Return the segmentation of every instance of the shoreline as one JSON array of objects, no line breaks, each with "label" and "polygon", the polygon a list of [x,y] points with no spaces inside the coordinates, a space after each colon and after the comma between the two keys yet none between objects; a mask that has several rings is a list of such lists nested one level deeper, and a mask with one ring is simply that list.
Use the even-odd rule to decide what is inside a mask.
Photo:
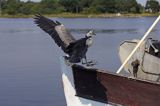
[{"label": "shoreline", "polygon": [[[134,13],[120,14],[112,14],[108,13],[102,14],[83,14],[77,13],[79,14],[74,13],[76,14],[70,13],[63,13],[59,14],[42,14],[45,16],[53,18],[117,18],[115,17],[119,18],[117,17],[124,18],[122,17],[127,18],[142,17],[152,17],[160,15],[160,13],[153,14],[149,13],[144,13],[136,14],[138,13],[132,14]],[[2,14],[4,15],[0,15],[0,18],[32,18],[35,16],[33,15],[28,15],[18,14],[14,15]]]}]

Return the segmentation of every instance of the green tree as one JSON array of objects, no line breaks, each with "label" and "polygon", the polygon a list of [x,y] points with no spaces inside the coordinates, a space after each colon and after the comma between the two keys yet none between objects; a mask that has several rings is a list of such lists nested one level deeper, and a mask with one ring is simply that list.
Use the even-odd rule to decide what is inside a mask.
[{"label": "green tree", "polygon": [[17,14],[19,9],[21,5],[21,4],[20,0],[7,0],[6,3],[6,9],[5,7],[4,12],[6,12],[8,14],[13,15]]},{"label": "green tree", "polygon": [[66,12],[79,13],[82,9],[80,3],[80,1],[78,0],[59,0],[59,3],[64,7]]},{"label": "green tree", "polygon": [[90,7],[94,8],[92,7],[96,8],[96,11],[100,13],[106,13],[104,12],[113,13],[122,12],[126,13],[131,12],[135,13],[140,12],[140,8],[136,0],[94,0],[91,6]]},{"label": "green tree", "polygon": [[94,0],[91,5],[90,8],[93,8],[91,9],[95,8],[96,12],[99,13],[103,13],[107,12],[114,13],[115,11],[115,0]]},{"label": "green tree", "polygon": [[118,12],[122,12],[127,13],[131,12],[134,13],[139,13],[140,11],[141,5],[136,2],[138,1],[134,0],[116,0],[116,4],[115,2],[116,6],[115,6]]},{"label": "green tree", "polygon": [[[52,14],[64,12],[81,13],[81,12],[86,13],[115,13],[119,12],[124,13],[130,13],[130,12],[134,13],[138,13],[142,11],[143,7],[134,0],[42,0],[39,2],[33,2],[29,0],[27,1],[29,2],[24,2],[20,0],[1,0],[2,12],[2,13],[6,14],[15,15],[21,13],[19,14],[24,14],[26,15],[39,13],[44,14]],[[154,0],[150,0],[150,2],[148,1],[146,5],[146,8],[150,8],[154,10],[152,11],[159,11],[159,3],[156,3],[158,2]]]},{"label": "green tree", "polygon": [[84,8],[89,8],[94,0],[78,0],[80,1],[80,5]]},{"label": "green tree", "polygon": [[159,12],[160,10],[160,5],[158,1],[154,0],[148,0],[146,3],[145,9],[149,10],[149,9],[154,13]]},{"label": "green tree", "polygon": [[34,2],[28,1],[29,2],[24,3],[26,2],[21,2],[21,6],[18,10],[18,14],[19,13],[27,15],[34,13],[32,11],[32,7],[36,4]]},{"label": "green tree", "polygon": [[55,13],[63,11],[63,8],[59,5],[58,0],[42,0],[38,6],[39,6],[38,10],[39,8],[38,12],[42,13],[49,14]]}]

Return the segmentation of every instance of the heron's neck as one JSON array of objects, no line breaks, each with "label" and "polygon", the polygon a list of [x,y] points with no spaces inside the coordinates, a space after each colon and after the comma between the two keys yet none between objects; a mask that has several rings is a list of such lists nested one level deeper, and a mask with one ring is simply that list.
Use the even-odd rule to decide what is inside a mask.
[{"label": "heron's neck", "polygon": [[86,45],[90,47],[93,43],[93,38],[92,37],[88,37],[88,39],[86,41]]}]

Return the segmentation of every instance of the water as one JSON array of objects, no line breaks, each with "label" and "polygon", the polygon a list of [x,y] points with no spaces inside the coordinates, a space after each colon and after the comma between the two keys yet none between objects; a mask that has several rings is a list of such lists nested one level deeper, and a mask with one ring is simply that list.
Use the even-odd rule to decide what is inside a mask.
[{"label": "water", "polygon": [[[0,106],[66,106],[62,85],[61,78],[60,66],[59,61],[59,56],[63,55],[63,52],[57,46],[49,36],[34,24],[33,19],[13,19],[1,18],[0,21]],[[120,61],[118,55],[118,48],[121,43],[125,40],[141,38],[145,32],[153,22],[155,19],[155,17],[145,17],[141,18],[54,18],[64,24],[70,30],[73,35],[77,38],[83,37],[86,32],[90,29],[95,29],[97,36],[94,37],[94,44],[89,50],[87,55],[89,59],[97,60],[98,62],[97,68],[104,69],[115,72],[120,66]],[[156,27],[151,34],[152,37],[159,39],[160,31],[160,22]]]}]

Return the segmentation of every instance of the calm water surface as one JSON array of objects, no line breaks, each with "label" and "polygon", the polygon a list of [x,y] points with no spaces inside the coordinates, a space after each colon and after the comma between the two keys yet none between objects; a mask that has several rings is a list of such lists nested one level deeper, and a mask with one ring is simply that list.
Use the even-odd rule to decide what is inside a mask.
[{"label": "calm water surface", "polygon": [[[13,19],[1,18],[0,21],[0,106],[66,106],[62,85],[61,78],[60,66],[59,61],[59,56],[63,55],[63,53],[48,35],[40,29],[34,25],[33,19]],[[155,19],[155,17],[145,17],[141,18],[54,18],[64,24],[70,30],[73,35],[77,38],[83,37],[89,29],[95,29],[97,36],[94,37],[94,45],[89,49],[88,54],[88,58],[98,61],[98,65],[96,67],[109,70],[114,72],[118,69],[120,65],[120,61],[118,55],[118,47],[124,40],[131,39],[141,38],[142,36],[152,23]],[[160,22],[156,27],[151,34],[154,38],[159,38],[160,32]]]}]

